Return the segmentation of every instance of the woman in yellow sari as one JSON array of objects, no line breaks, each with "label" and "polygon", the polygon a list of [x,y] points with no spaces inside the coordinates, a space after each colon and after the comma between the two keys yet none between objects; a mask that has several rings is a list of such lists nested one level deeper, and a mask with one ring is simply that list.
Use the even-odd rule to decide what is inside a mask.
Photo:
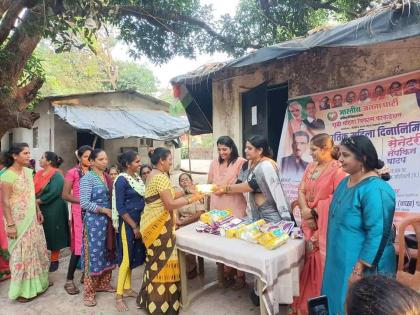
[{"label": "woman in yellow sari", "polygon": [[154,168],[147,178],[146,186],[145,199],[146,205],[140,221],[140,230],[143,241],[147,250],[146,262],[141,289],[137,299],[137,306],[146,310],[148,314],[178,314],[180,305],[180,277],[179,262],[175,245],[173,210],[200,200],[205,196],[197,193],[187,198],[183,192],[175,193],[168,175],[172,165],[172,159],[171,152],[165,148],[158,148],[148,153]]}]

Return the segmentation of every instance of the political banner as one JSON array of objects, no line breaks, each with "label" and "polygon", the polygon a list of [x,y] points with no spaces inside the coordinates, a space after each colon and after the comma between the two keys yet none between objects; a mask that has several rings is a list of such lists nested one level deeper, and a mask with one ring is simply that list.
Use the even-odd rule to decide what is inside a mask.
[{"label": "political banner", "polygon": [[330,134],[336,144],[340,144],[342,140],[352,135],[366,135],[371,139],[380,157],[391,170],[391,178],[389,182],[395,191],[397,198],[397,215],[401,216],[409,212],[420,212],[420,70],[406,74],[355,86],[295,98],[289,101],[278,152],[278,163],[281,173],[283,187],[288,197],[291,202],[297,199],[298,187],[306,167],[312,160],[309,154],[309,147],[310,139],[315,135],[321,133]]}]

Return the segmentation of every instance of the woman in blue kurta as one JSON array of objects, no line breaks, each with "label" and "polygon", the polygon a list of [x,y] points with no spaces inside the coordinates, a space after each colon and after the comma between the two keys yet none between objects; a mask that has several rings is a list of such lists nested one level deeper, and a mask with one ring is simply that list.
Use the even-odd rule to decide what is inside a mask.
[{"label": "woman in blue kurta", "polygon": [[111,220],[112,214],[110,192],[112,187],[110,179],[104,171],[109,163],[105,151],[100,149],[96,149],[91,152],[90,159],[92,169],[80,180],[80,203],[81,207],[85,212],[82,251],[82,268],[84,271],[84,304],[87,306],[96,306],[95,296],[96,292],[116,292],[110,285],[112,271],[115,267],[115,246],[114,231]]},{"label": "woman in blue kurta", "polygon": [[127,311],[128,307],[123,300],[124,296],[136,298],[138,294],[131,289],[131,270],[143,264],[145,257],[145,248],[142,242],[139,228],[140,218],[145,206],[144,196],[145,192],[145,186],[138,173],[140,166],[140,159],[137,153],[133,151],[128,151],[121,154],[118,158],[119,165],[123,172],[118,175],[114,182],[114,187],[112,199],[112,216],[114,228],[118,231],[117,238],[117,254],[119,269],[116,299],[116,307],[119,312]]},{"label": "woman in blue kurta", "polygon": [[327,295],[331,314],[337,314],[344,315],[345,298],[349,284],[359,280],[363,274],[378,273],[391,276],[395,275],[395,253],[393,245],[392,225],[395,208],[395,193],[389,184],[385,182],[390,177],[382,161],[378,159],[377,153],[371,141],[366,136],[353,136],[342,141],[340,149],[341,154],[339,160],[342,164],[342,169],[351,175],[341,181],[335,193],[330,207],[327,240],[326,262],[323,281],[322,294]]}]

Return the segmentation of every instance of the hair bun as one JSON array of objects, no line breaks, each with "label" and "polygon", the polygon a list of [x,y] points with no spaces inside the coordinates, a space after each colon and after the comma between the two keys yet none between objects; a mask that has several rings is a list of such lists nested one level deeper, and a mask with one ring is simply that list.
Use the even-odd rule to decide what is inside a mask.
[{"label": "hair bun", "polygon": [[149,148],[148,151],[148,155],[150,159],[153,155],[155,151],[155,149],[153,148]]},{"label": "hair bun", "polygon": [[382,169],[385,165],[385,163],[380,159],[378,159],[377,167],[375,168],[380,169]]},{"label": "hair bun", "polygon": [[57,158],[57,162],[58,168],[61,164],[62,166],[62,163],[65,161],[61,158],[63,157],[59,157]]}]

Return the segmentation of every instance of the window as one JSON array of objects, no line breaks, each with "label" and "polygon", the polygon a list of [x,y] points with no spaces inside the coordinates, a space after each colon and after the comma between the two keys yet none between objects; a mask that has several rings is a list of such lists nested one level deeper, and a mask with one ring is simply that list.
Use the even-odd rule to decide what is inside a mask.
[{"label": "window", "polygon": [[39,147],[38,136],[38,127],[36,127],[32,129],[33,133],[33,148],[37,148]]},{"label": "window", "polygon": [[13,143],[14,143],[14,141],[13,132],[9,132],[8,136],[9,148],[11,148]]},{"label": "window", "polygon": [[139,146],[153,147],[153,141],[152,139],[142,138],[141,137],[139,144]]}]

